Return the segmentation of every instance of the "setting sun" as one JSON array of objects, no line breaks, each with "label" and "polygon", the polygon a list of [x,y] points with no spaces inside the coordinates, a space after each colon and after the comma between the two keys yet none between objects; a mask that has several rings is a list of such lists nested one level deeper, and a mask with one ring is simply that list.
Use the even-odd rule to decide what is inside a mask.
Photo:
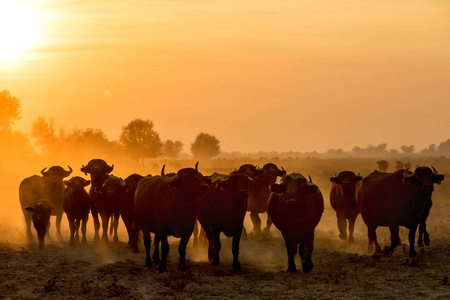
[{"label": "setting sun", "polygon": [[29,50],[35,46],[38,40],[38,10],[19,1],[12,0],[0,1],[0,39],[1,43],[0,52],[0,67],[2,67],[8,63],[28,59],[24,54],[25,51]]}]

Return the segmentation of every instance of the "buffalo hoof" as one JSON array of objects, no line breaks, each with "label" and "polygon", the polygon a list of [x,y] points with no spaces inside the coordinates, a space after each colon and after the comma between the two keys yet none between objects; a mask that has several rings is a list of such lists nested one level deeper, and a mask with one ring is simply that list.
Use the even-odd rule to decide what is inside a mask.
[{"label": "buffalo hoof", "polygon": [[385,246],[383,250],[383,252],[384,256],[388,256],[395,251],[393,249],[392,247]]},{"label": "buffalo hoof", "polygon": [[153,266],[153,264],[151,260],[152,259],[146,259],[145,263],[145,267],[149,268]]},{"label": "buffalo hoof", "polygon": [[266,235],[270,234],[270,229],[271,228],[267,227],[263,229],[263,234]]},{"label": "buffalo hoof", "polygon": [[95,243],[99,243],[100,240],[99,235],[96,234],[94,237],[93,243],[94,242]]},{"label": "buffalo hoof", "polygon": [[426,246],[430,246],[430,238],[429,237],[425,237],[424,239],[424,243]]},{"label": "buffalo hoof", "polygon": [[212,260],[211,264],[215,266],[219,266],[220,264],[220,259],[217,258],[216,260],[216,258]]},{"label": "buffalo hoof", "polygon": [[159,264],[160,262],[159,256],[155,256],[155,254],[152,258],[154,264]]},{"label": "buffalo hoof", "polygon": [[234,262],[233,265],[233,269],[237,271],[241,271],[241,267],[240,262]]},{"label": "buffalo hoof", "polygon": [[85,239],[83,239],[81,245],[83,246],[87,246],[87,240]]},{"label": "buffalo hoof", "polygon": [[158,267],[158,272],[161,273],[165,272],[167,271],[167,267],[166,263],[162,262],[161,261]]},{"label": "buffalo hoof", "polygon": [[314,265],[313,264],[312,262],[306,262],[302,265],[302,269],[305,274],[311,272],[311,269],[312,271]]},{"label": "buffalo hoof", "polygon": [[189,268],[186,263],[181,263],[183,264],[179,265],[179,267],[178,267],[180,271],[188,271],[189,269]]},{"label": "buffalo hoof", "polygon": [[296,263],[291,263],[293,264],[289,264],[288,267],[287,272],[292,273],[296,273],[297,271],[295,264]]},{"label": "buffalo hoof", "polygon": [[340,232],[339,237],[341,240],[346,240],[347,239],[347,235],[343,233],[341,233]]},{"label": "buffalo hoof", "polygon": [[411,251],[410,249],[409,256],[411,258],[416,257],[417,256],[417,252],[413,249]]},{"label": "buffalo hoof", "polygon": [[349,243],[352,244],[354,244],[354,240],[353,237],[350,237],[349,239]]}]

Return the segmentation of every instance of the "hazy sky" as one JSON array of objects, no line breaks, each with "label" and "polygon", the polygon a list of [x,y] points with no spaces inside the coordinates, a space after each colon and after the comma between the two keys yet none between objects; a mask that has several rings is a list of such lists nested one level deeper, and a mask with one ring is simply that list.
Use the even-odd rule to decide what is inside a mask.
[{"label": "hazy sky", "polygon": [[102,129],[110,139],[117,139],[122,127],[135,118],[150,119],[163,140],[169,139],[183,141],[186,153],[198,133],[205,132],[217,136],[224,151],[325,151],[330,148],[349,150],[355,147],[388,143],[388,149],[414,144],[418,150],[450,138],[450,4],[447,0],[437,1],[349,0],[345,1],[295,0],[213,0],[209,1],[165,0],[94,0],[76,1],[48,0],[0,0],[0,11],[10,11],[8,24],[0,23],[0,39],[18,45],[12,56],[0,51],[0,90],[7,89],[22,102],[22,119],[16,123],[15,129],[30,131],[32,122],[39,116],[53,117],[56,125],[69,130],[73,127]]}]

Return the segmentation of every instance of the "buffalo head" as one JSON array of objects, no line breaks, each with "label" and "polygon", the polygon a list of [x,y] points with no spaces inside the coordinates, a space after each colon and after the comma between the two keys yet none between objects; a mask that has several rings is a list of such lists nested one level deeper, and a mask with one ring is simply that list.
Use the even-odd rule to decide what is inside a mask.
[{"label": "buffalo head", "polygon": [[114,167],[114,164],[110,166],[103,160],[101,159],[93,159],[89,161],[89,162],[86,166],[82,165],[81,171],[85,173],[86,176],[88,172],[90,175],[94,174],[108,174],[113,171]]},{"label": "buffalo head", "polygon": [[165,174],[165,164],[163,167],[161,173],[161,177],[162,181],[168,183],[171,187],[175,189],[182,190],[188,194],[199,195],[209,191],[209,184],[211,184],[211,180],[201,174],[198,170],[198,162],[194,168],[185,168],[180,170],[175,174]]},{"label": "buffalo head", "polygon": [[292,173],[287,175],[282,178],[280,183],[278,184],[275,183],[270,185],[270,191],[277,194],[283,194],[285,201],[295,201],[302,200],[307,195],[311,195],[317,193],[318,187],[310,181],[307,181],[303,175],[296,173]]},{"label": "buffalo head", "polygon": [[50,170],[45,171],[46,169],[45,167],[42,171],[41,169],[41,174],[46,178],[61,178],[68,177],[72,172],[73,171],[71,167],[69,165],[68,168],[69,170],[67,171],[62,168],[63,167],[57,166],[53,166],[48,169]]},{"label": "buffalo head", "polygon": [[438,172],[433,166],[431,170],[429,167],[418,167],[413,173],[406,169],[403,173],[404,180],[407,184],[415,186],[419,188],[420,192],[431,195],[434,190],[434,183],[439,184],[444,180],[444,175],[438,173]]}]

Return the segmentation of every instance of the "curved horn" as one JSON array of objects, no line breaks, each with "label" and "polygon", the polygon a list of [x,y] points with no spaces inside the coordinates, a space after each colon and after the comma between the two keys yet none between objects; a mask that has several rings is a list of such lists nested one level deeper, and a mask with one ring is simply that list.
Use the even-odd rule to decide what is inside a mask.
[{"label": "curved horn", "polygon": [[45,166],[45,168],[41,170],[41,173],[44,177],[45,175],[46,171],[45,173],[46,168]]},{"label": "curved horn", "polygon": [[410,178],[414,177],[414,173],[409,174],[409,168],[405,170],[403,174],[404,178]]},{"label": "curved horn", "polygon": [[164,171],[165,169],[165,165],[164,165],[161,172],[161,180],[162,178],[163,182],[170,183],[174,182],[180,179],[180,177],[177,173],[175,176],[170,177],[166,176]]},{"label": "curved horn", "polygon": [[113,163],[110,167],[107,163],[106,165],[108,168],[107,173],[108,173],[112,172],[114,168],[114,164]]},{"label": "curved horn", "polygon": [[198,173],[198,166],[199,162],[198,161],[195,165],[195,169]]},{"label": "curved horn", "polygon": [[308,175],[309,179],[309,180],[312,184],[313,182],[311,178],[310,175]]},{"label": "curved horn", "polygon": [[69,165],[68,167],[69,171],[65,171],[64,169],[65,172],[65,176],[63,177],[66,177],[70,175],[73,171],[71,167]]},{"label": "curved horn", "polygon": [[439,175],[438,171],[432,166],[433,174],[435,175]]}]

